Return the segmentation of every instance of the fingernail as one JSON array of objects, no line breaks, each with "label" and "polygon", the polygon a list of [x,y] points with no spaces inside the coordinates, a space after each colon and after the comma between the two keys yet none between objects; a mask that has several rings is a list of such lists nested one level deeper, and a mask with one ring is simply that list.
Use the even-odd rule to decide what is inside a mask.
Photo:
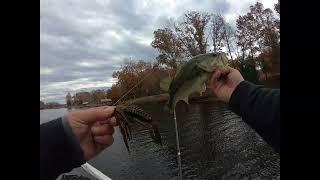
[{"label": "fingernail", "polygon": [[108,110],[113,109],[116,107],[114,106],[106,106],[105,108],[104,106],[104,110]]},{"label": "fingernail", "polygon": [[102,110],[108,113],[108,114],[112,113],[111,114],[114,112],[115,108],[114,106],[110,106],[106,107]]}]

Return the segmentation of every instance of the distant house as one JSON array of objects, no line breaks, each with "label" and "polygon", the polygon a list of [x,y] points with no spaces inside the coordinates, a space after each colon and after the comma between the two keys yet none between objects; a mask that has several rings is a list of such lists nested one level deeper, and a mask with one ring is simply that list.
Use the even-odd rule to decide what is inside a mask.
[{"label": "distant house", "polygon": [[100,102],[105,105],[112,105],[112,99],[101,99]]},{"label": "distant house", "polygon": [[92,97],[91,99],[92,103],[97,104],[101,103],[101,99],[104,99],[105,95],[105,92],[103,90],[99,89],[97,90],[95,90],[91,92],[91,97]]},{"label": "distant house", "polygon": [[75,105],[76,104],[80,105],[86,102],[90,102],[91,99],[90,94],[89,92],[80,92],[75,94],[75,99],[74,97],[75,101]]},{"label": "distant house", "polygon": [[41,101],[40,102],[40,109],[44,109],[45,107],[45,103]]},{"label": "distant house", "polygon": [[83,102],[82,104],[84,105],[88,105],[90,103],[88,102]]}]

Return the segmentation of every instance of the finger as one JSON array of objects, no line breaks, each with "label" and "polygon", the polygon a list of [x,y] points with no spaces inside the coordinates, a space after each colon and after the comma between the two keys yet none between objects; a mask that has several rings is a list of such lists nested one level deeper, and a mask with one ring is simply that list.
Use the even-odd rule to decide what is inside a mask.
[{"label": "finger", "polygon": [[222,70],[223,73],[230,73],[233,69],[234,71],[234,69],[228,66],[225,66]]},{"label": "finger", "polygon": [[114,133],[114,129],[113,126],[112,126],[108,124],[104,124],[104,125],[97,126],[93,126],[91,129],[92,134],[95,136],[111,135]]},{"label": "finger", "polygon": [[211,78],[211,80],[212,86],[215,87],[219,85],[219,83],[217,82],[226,81],[228,77],[228,75],[231,71],[233,69],[227,66],[225,67],[221,67],[214,72]]},{"label": "finger", "polygon": [[107,124],[114,126],[117,126],[118,124],[117,120],[116,120],[115,116],[111,116],[113,117],[106,119],[108,120],[100,121],[99,123],[100,125]]},{"label": "finger", "polygon": [[98,121],[102,121],[106,120],[113,115],[115,108],[114,106],[105,106],[101,107],[92,108],[82,111],[76,112],[78,117],[84,121],[86,123],[94,123]]},{"label": "finger", "polygon": [[119,125],[118,124],[118,123],[117,119],[113,116],[114,117],[110,118],[110,122],[109,120],[110,125],[115,126]]},{"label": "finger", "polygon": [[113,115],[115,110],[115,106],[102,106],[101,109],[106,113],[108,117],[111,117]]},{"label": "finger", "polygon": [[100,126],[106,124],[108,124],[109,120],[109,118],[107,119],[102,121],[98,121],[94,122],[93,126]]},{"label": "finger", "polygon": [[110,116],[108,119],[101,121],[98,122],[99,125],[109,124],[110,118]]},{"label": "finger", "polygon": [[219,76],[217,80],[220,81],[226,81],[228,78],[228,76],[231,71],[231,69],[227,67],[226,67],[222,69],[221,70],[220,78]]},{"label": "finger", "polygon": [[102,136],[94,136],[95,143],[101,145],[105,147],[107,147],[113,144],[114,140],[113,136],[109,135],[106,135]]},{"label": "finger", "polygon": [[221,73],[222,73],[220,69],[217,69],[212,75],[210,79],[210,86],[212,86],[214,88],[217,86],[218,80],[221,75]]}]

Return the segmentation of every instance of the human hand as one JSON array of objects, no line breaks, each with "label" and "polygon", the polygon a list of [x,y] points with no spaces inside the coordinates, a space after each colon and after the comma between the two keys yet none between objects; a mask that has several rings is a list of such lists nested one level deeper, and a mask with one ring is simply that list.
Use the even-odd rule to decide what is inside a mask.
[{"label": "human hand", "polygon": [[99,107],[87,109],[82,111],[74,112],[70,112],[68,115],[68,121],[72,130],[79,142],[82,149],[84,153],[84,159],[89,160],[100,153],[103,150],[113,144],[114,139],[113,138],[114,128],[117,124],[114,114],[115,107],[111,106],[102,106],[104,107]]},{"label": "human hand", "polygon": [[220,67],[216,69],[216,70],[211,76],[209,80],[209,85],[213,90],[213,91],[217,96],[219,99],[227,103],[229,103],[230,98],[233,92],[238,85],[244,80],[242,76],[239,71],[228,66],[226,67]]}]

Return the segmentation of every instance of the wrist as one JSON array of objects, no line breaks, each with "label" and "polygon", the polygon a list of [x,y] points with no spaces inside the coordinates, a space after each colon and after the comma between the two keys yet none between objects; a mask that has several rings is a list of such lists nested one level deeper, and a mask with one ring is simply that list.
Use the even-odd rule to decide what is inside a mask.
[{"label": "wrist", "polygon": [[222,99],[225,103],[229,103],[232,96],[239,85],[239,84],[244,80],[240,81],[237,83],[236,83],[227,89],[227,91],[226,96]]},{"label": "wrist", "polygon": [[70,116],[63,116],[62,119],[62,124],[68,140],[72,148],[75,153],[73,154],[78,158],[76,159],[81,159],[82,162],[85,162],[84,158],[84,154],[81,145],[80,147],[80,143],[76,135],[72,129],[72,127],[70,123]]}]

